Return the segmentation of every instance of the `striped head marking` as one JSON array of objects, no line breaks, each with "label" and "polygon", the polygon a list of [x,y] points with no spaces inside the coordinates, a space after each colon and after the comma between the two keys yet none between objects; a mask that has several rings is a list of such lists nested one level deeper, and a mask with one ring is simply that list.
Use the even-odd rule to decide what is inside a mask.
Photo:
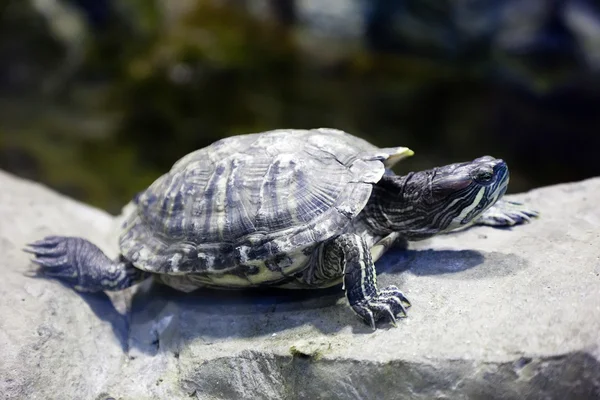
[{"label": "striped head marking", "polygon": [[[485,156],[468,163],[458,164],[445,182],[440,182],[440,195],[447,197],[442,202],[448,205],[440,211],[442,215],[452,216],[449,225],[442,230],[447,231],[462,227],[470,223],[500,199],[506,191],[509,180],[508,167],[504,161],[490,156]],[[444,188],[444,185],[452,186],[456,185],[456,191],[452,188]]]},{"label": "striped head marking", "polygon": [[425,171],[413,173],[399,177],[394,176],[386,178],[387,182],[381,181],[387,196],[382,199],[380,209],[390,228],[410,240],[422,239],[467,225],[496,202],[505,193],[509,179],[509,173],[505,161],[488,156],[468,162],[453,164]]}]

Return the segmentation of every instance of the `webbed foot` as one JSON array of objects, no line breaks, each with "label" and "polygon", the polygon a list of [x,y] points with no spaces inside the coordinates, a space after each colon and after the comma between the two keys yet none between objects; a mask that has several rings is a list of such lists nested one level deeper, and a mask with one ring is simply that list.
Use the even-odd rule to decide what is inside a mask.
[{"label": "webbed foot", "polygon": [[79,280],[80,273],[77,268],[77,263],[74,256],[78,253],[79,241],[82,239],[55,236],[51,236],[29,244],[22,250],[28,253],[32,254],[36,257],[31,261],[40,266],[39,272],[46,276],[59,279],[72,285],[76,285]]},{"label": "webbed foot", "polygon": [[513,226],[529,222],[534,218],[540,216],[538,212],[529,208],[521,203],[507,200],[500,200],[493,206],[482,214],[474,223],[477,225],[483,225],[499,227]]},{"label": "webbed foot", "polygon": [[372,297],[363,299],[351,305],[355,312],[368,324],[374,329],[376,329],[376,321],[388,317],[392,325],[396,326],[396,320],[397,316],[406,317],[407,311],[411,304],[401,291],[395,286],[388,286]]},{"label": "webbed foot", "polygon": [[106,290],[118,290],[129,286],[144,278],[147,274],[128,263],[111,261],[98,247],[85,239],[74,237],[51,236],[27,245],[23,250],[34,255],[33,262],[41,267],[39,271],[42,275],[60,280],[72,286],[77,290],[91,292]]}]

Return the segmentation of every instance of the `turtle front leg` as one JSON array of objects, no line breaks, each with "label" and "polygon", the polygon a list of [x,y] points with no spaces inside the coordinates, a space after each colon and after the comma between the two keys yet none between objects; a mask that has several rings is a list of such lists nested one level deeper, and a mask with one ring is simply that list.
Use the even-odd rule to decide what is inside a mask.
[{"label": "turtle front leg", "polygon": [[120,290],[128,287],[147,278],[149,274],[136,268],[128,261],[112,261],[96,246],[85,239],[74,237],[51,236],[27,245],[27,247],[23,250],[36,256],[32,261],[41,267],[40,271],[43,275],[60,280],[71,285],[78,291],[91,292]]},{"label": "turtle front leg", "polygon": [[507,200],[499,200],[479,217],[473,221],[473,225],[482,225],[500,227],[512,226],[521,224],[532,221],[530,219],[537,217],[539,213],[525,206],[521,203]]},{"label": "turtle front leg", "polygon": [[375,322],[385,316],[394,324],[399,313],[406,317],[406,308],[410,307],[410,302],[396,286],[389,286],[381,290],[377,286],[377,279],[375,266],[372,259],[370,250],[365,240],[357,234],[342,234],[324,247],[321,275],[333,275],[337,272],[342,271],[344,287],[348,301],[353,310],[368,324],[375,330]]}]

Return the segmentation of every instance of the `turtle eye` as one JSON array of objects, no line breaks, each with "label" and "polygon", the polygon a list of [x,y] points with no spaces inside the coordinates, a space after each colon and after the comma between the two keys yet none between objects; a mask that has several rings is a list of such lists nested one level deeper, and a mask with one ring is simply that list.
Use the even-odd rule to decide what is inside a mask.
[{"label": "turtle eye", "polygon": [[488,183],[492,180],[494,175],[492,170],[490,169],[481,169],[476,173],[475,178],[475,180],[482,183]]}]

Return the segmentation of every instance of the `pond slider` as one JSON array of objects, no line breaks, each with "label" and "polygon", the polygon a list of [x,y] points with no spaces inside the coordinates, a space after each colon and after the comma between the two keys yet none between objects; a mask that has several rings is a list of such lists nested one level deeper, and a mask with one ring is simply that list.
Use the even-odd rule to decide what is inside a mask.
[{"label": "pond slider", "polygon": [[150,276],[179,290],[191,291],[201,287],[240,288],[272,286],[288,288],[324,288],[342,283],[350,307],[373,328],[376,321],[386,316],[394,324],[397,316],[405,316],[409,301],[395,285],[378,289],[374,262],[388,249],[398,242],[425,239],[437,234],[480,224],[499,226],[519,224],[537,215],[519,204],[499,200],[505,192],[509,179],[506,162],[489,156],[419,172],[397,175],[389,169],[398,161],[414,153],[406,147],[380,148],[342,131],[324,128],[309,130],[279,130],[225,138],[185,156],[132,201],[119,241],[121,254],[117,260],[111,260],[95,245],[82,238],[53,236],[30,244],[26,251],[32,253],[43,274],[65,281],[81,291],[121,290]]}]

